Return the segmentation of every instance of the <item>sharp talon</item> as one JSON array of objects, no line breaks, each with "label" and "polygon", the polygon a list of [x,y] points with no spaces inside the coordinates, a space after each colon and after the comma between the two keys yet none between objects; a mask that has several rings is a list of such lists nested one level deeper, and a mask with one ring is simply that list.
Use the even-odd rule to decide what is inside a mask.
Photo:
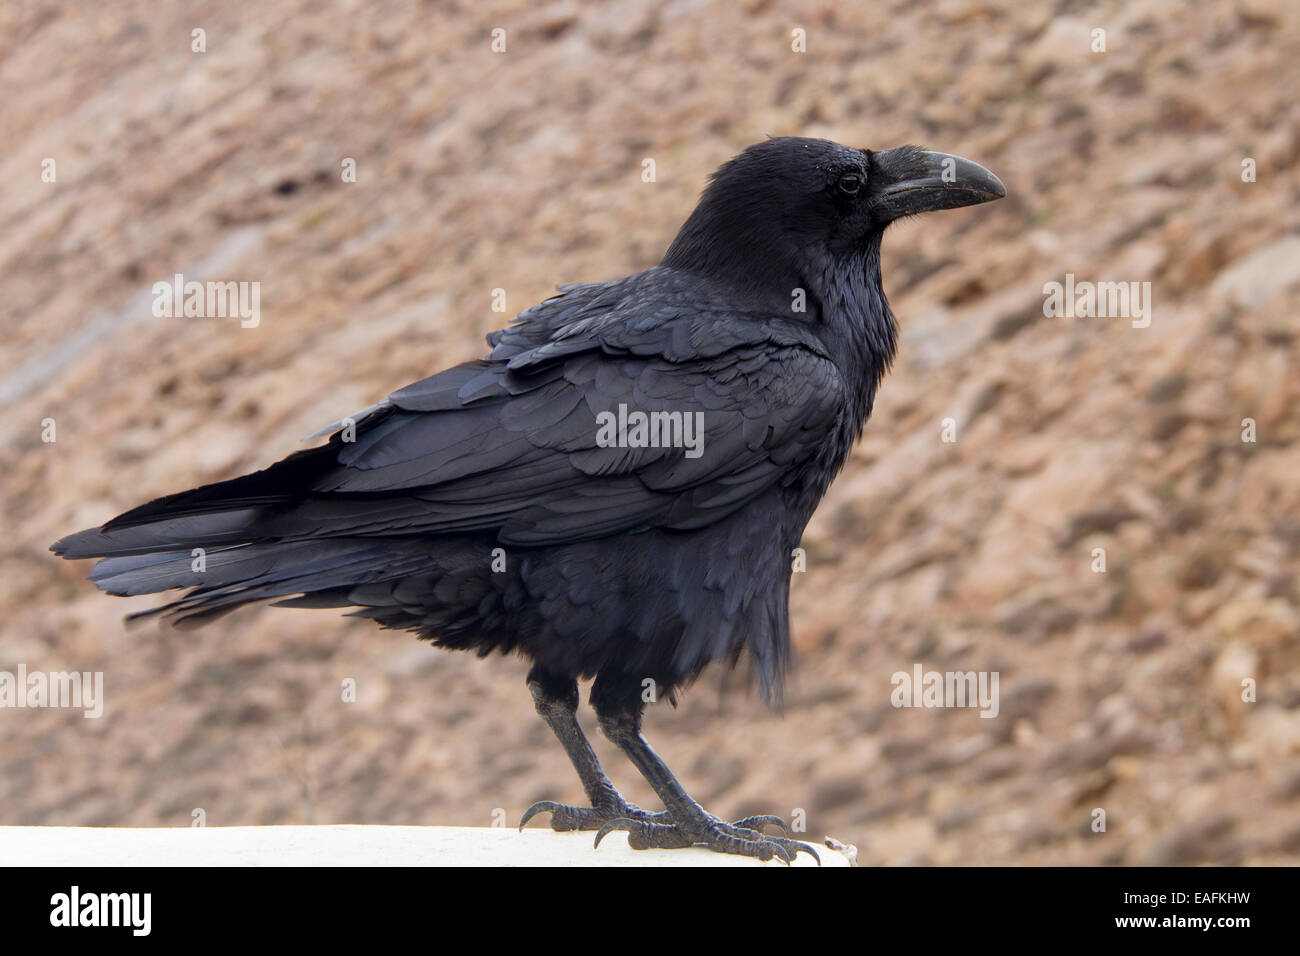
[{"label": "sharp talon", "polygon": [[[634,850],[684,848],[692,845],[703,846],[718,852],[744,855],[762,861],[776,859],[789,867],[800,852],[807,852],[821,865],[819,853],[805,843],[780,837],[766,837],[759,828],[769,824],[779,824],[788,834],[789,830],[781,818],[771,815],[756,815],[729,825],[714,818],[696,824],[660,823],[652,817],[671,817],[671,813],[631,815],[625,807],[624,815],[605,820],[596,832],[592,847],[597,848],[608,834],[617,830],[627,831],[629,847]],[[572,808],[560,807],[560,812],[573,812]],[[536,804],[537,812],[548,807]]]},{"label": "sharp talon", "polygon": [[528,808],[524,813],[518,828],[521,832],[529,820],[538,814],[544,812],[549,812],[554,813],[561,806],[553,801],[539,801]]},{"label": "sharp talon", "polygon": [[794,849],[796,857],[799,852],[805,852],[813,856],[819,867],[823,864],[818,853],[812,846],[798,841],[792,841],[794,844]]},{"label": "sharp talon", "polygon": [[761,833],[763,826],[770,824],[777,826],[788,836],[793,833],[782,817],[775,815],[755,815],[736,822],[732,825],[737,828],[754,830]]},{"label": "sharp talon", "polygon": [[593,848],[598,848],[604,837],[616,830],[630,830],[637,822],[629,818],[616,818],[607,822],[597,831],[594,842]]}]

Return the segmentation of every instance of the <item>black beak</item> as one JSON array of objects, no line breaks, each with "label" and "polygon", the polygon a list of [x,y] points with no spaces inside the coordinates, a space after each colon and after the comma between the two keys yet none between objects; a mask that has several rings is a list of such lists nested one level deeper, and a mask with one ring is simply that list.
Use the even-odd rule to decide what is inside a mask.
[{"label": "black beak", "polygon": [[872,154],[874,199],[871,205],[876,218],[882,222],[926,212],[975,205],[1004,197],[1007,191],[997,176],[977,163],[959,156],[924,150],[911,146],[905,146]]}]

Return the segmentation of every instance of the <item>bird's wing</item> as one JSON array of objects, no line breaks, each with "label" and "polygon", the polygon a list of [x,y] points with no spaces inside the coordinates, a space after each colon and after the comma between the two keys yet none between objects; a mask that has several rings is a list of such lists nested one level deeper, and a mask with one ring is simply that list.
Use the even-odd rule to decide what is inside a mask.
[{"label": "bird's wing", "polygon": [[[487,359],[457,366],[395,392],[327,445],[301,452],[260,472],[149,502],[98,528],[67,537],[54,546],[67,557],[145,555],[171,549],[361,536],[389,537],[490,531],[506,544],[539,545],[583,540],[650,528],[697,529],[722,519],[773,485],[795,479],[834,428],[845,406],[844,382],[816,339],[797,323],[716,308],[669,304],[624,315],[618,302],[599,301],[603,286],[594,295],[573,295],[579,313],[552,325],[525,322],[492,337],[496,348]],[[628,412],[664,413],[703,439],[699,454],[686,447],[603,447],[601,413],[620,415],[620,405]]]},{"label": "bird's wing", "polygon": [[[338,449],[337,464],[312,483],[313,498],[295,510],[295,518],[331,525],[343,518],[350,533],[426,533],[494,529],[504,544],[552,544],[656,527],[685,530],[709,525],[795,473],[811,459],[832,428],[843,405],[842,385],[836,367],[826,358],[798,345],[775,347],[766,342],[740,346],[706,358],[676,362],[659,355],[609,354],[608,345],[589,338],[582,349],[569,337],[561,348],[522,361],[469,363],[390,395],[393,413]],[[607,445],[617,422],[639,412],[656,425],[668,425],[677,447]],[[379,496],[365,505],[356,496]]]}]

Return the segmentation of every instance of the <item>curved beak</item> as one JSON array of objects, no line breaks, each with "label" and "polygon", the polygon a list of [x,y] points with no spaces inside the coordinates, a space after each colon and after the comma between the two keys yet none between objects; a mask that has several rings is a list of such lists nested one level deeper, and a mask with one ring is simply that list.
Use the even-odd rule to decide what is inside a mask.
[{"label": "curved beak", "polygon": [[904,146],[872,154],[874,191],[873,212],[880,221],[891,221],[903,216],[974,205],[1002,198],[1007,194],[1004,185],[991,171],[968,159],[946,153],[922,150],[913,146]]}]

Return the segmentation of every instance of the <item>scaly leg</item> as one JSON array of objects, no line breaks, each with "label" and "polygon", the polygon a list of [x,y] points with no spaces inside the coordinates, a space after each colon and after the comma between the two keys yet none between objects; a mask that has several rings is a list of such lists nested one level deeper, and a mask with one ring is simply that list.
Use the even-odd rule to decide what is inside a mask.
[{"label": "scaly leg", "polygon": [[707,812],[691,798],[640,732],[643,704],[638,693],[629,694],[626,688],[612,690],[598,678],[591,696],[603,733],[622,750],[650,784],[667,808],[668,820],[646,819],[631,815],[606,822],[597,832],[596,845],[611,831],[626,830],[631,848],[677,848],[701,844],[715,851],[754,857],[761,860],[780,859],[788,863],[800,852],[810,853],[820,864],[820,857],[812,846],[793,840],[763,835],[759,828],[766,823],[775,823],[790,832],[779,817],[754,817],[731,824],[725,823]]},{"label": "scaly leg", "polygon": [[576,680],[556,676],[534,665],[526,679],[538,712],[559,739],[577,772],[590,802],[591,807],[574,807],[550,801],[540,801],[527,808],[520,822],[520,830],[535,814],[551,812],[551,828],[556,831],[597,830],[613,819],[630,819],[649,822],[666,821],[667,815],[648,812],[625,801],[607,777],[577,720],[578,689]]}]

